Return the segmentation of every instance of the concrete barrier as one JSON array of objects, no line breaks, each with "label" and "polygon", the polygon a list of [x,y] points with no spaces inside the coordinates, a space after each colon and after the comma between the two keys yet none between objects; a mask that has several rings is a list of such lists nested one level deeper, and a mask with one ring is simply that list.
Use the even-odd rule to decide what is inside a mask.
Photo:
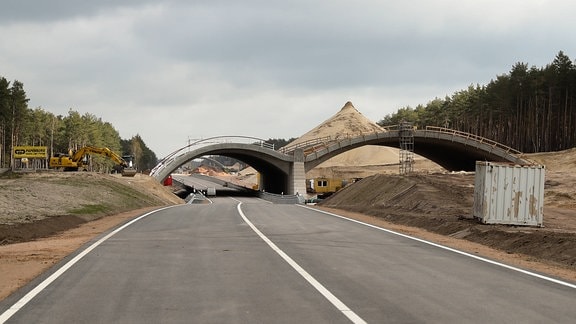
[{"label": "concrete barrier", "polygon": [[259,198],[269,201],[276,204],[303,204],[305,201],[304,197],[300,195],[283,195],[264,192],[260,192],[259,194]]}]

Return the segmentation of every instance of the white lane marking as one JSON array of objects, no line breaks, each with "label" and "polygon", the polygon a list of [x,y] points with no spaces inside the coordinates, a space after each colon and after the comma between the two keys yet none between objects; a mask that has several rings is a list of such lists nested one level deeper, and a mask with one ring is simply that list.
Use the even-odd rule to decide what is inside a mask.
[{"label": "white lane marking", "polygon": [[162,208],[149,212],[134,219],[113,231],[96,242],[77,255],[34,288],[19,300],[3,313],[0,316],[0,324],[4,323],[42,291],[58,278],[66,271],[79,261],[90,252],[105,241],[117,233],[134,223],[156,212],[170,208],[175,207],[180,205],[175,205]]},{"label": "white lane marking", "polygon": [[308,207],[309,206],[297,205],[300,207],[322,213],[335,217],[367,226],[376,229],[416,241],[449,251],[472,258],[501,267],[545,280],[568,287],[576,289],[576,284],[574,284],[556,279],[532,272],[518,268],[498,262],[475,255],[455,249],[442,245],[421,239],[404,234],[366,223],[329,212]]},{"label": "white lane marking", "polygon": [[366,322],[341,301],[319,282],[298,264],[289,256],[279,248],[259,230],[256,227],[244,214],[241,208],[242,202],[233,198],[231,198],[238,202],[237,209],[242,218],[263,241],[264,241],[292,267],[307,281],[340,311],[354,323],[360,324]]}]

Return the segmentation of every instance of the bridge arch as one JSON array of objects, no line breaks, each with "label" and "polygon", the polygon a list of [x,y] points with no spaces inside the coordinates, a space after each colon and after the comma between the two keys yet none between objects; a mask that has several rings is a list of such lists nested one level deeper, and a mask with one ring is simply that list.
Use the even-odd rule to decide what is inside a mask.
[{"label": "bridge arch", "polygon": [[[233,137],[237,139],[248,140],[248,143],[242,143],[227,137],[212,138],[194,143],[173,153],[159,163],[150,174],[161,182],[178,168],[189,161],[205,155],[222,155],[238,159],[255,168],[260,174],[260,189],[273,193],[294,194],[305,191],[305,173],[327,160],[352,149],[367,145],[389,146],[398,148],[400,141],[398,129],[390,128],[383,132],[364,134],[353,137],[326,137],[297,144],[277,150],[263,140],[247,137]],[[477,161],[507,162],[522,165],[533,164],[522,158],[520,152],[494,141],[471,134],[438,127],[428,127],[421,130],[413,130],[414,144],[414,152],[435,162],[450,171],[474,171]]]},{"label": "bridge arch", "polygon": [[[449,171],[474,171],[476,161],[508,162],[518,164],[531,164],[521,157],[521,152],[496,142],[476,135],[440,127],[428,127],[425,129],[413,131],[414,141],[414,152],[435,162]],[[364,134],[359,136],[336,139],[324,138],[322,145],[318,142],[302,147],[305,153],[305,171],[307,172],[331,158],[350,150],[367,145],[387,146],[399,149],[399,131],[395,129],[388,129],[384,132]]]},{"label": "bridge arch", "polygon": [[159,181],[164,181],[167,177],[181,166],[194,159],[207,155],[220,155],[234,158],[248,164],[260,173],[260,188],[265,191],[275,193],[288,193],[290,189],[290,176],[292,168],[293,157],[274,150],[273,148],[262,140],[248,137],[241,137],[243,140],[247,139],[252,143],[246,143],[230,142],[230,137],[218,137],[201,141],[180,149],[163,160],[152,170],[151,175]]}]

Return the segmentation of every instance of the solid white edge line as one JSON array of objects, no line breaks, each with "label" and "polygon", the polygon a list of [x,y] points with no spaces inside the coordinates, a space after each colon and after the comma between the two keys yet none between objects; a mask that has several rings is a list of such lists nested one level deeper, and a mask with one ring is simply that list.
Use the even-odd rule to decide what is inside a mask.
[{"label": "solid white edge line", "polygon": [[117,233],[134,223],[156,212],[180,205],[173,205],[154,210],[138,217],[132,220],[113,231],[100,239],[81,252],[34,288],[0,315],[0,324],[4,323],[48,286],[62,275],[66,271],[79,261],[90,252],[105,241]]},{"label": "solid white edge line", "polygon": [[268,238],[246,217],[241,208],[242,202],[233,198],[238,202],[237,209],[242,218],[259,237],[264,241],[294,269],[332,304],[348,318],[354,323],[367,323],[341,301],[296,262],[289,256],[279,248]]},{"label": "solid white edge line", "polygon": [[374,225],[325,211],[302,205],[297,206],[322,213],[335,217],[367,226],[386,232],[426,244],[462,255],[511,270],[535,277],[571,288],[576,289],[576,284],[574,284],[549,277],[522,269],[485,258],[465,252],[459,250],[435,243],[421,239],[397,232]]}]

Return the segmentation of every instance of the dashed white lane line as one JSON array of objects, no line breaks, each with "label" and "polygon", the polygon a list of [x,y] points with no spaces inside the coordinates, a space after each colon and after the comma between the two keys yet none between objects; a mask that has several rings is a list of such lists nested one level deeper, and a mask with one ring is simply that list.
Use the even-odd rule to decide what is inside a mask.
[{"label": "dashed white lane line", "polygon": [[294,269],[307,281],[341,312],[354,323],[358,324],[366,322],[354,312],[333,294],[297,263],[289,256],[278,247],[268,238],[246,217],[241,208],[242,202],[238,200],[234,199],[238,202],[237,209],[243,219],[260,238],[264,241],[278,254]]},{"label": "dashed white lane line", "polygon": [[105,241],[117,233],[134,223],[156,212],[177,206],[170,206],[158,209],[145,214],[138,217],[118,228],[91,245],[73,258],[34,288],[19,300],[3,313],[0,316],[0,324],[3,324],[35,297],[70,268],[85,256]]}]

